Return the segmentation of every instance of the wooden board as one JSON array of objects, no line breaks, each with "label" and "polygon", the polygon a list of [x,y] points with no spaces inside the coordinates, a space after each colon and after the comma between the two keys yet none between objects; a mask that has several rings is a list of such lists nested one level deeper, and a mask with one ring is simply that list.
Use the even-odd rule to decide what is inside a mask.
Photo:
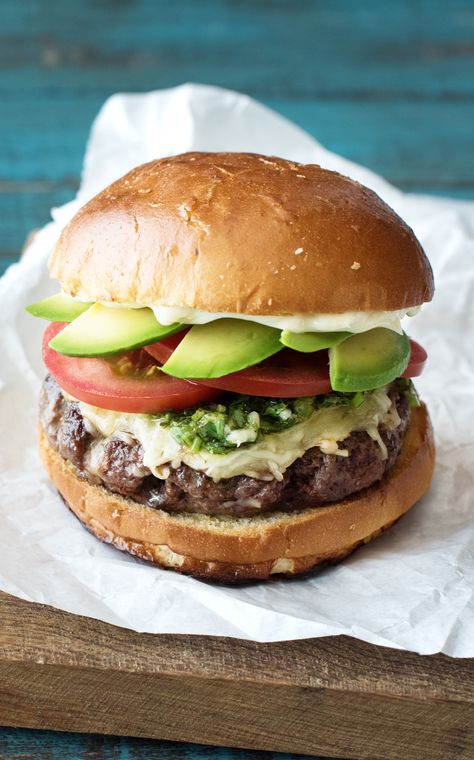
[{"label": "wooden board", "polygon": [[0,725],[49,728],[60,730],[125,735],[337,757],[392,760],[447,760],[474,757],[474,660],[451,659],[443,655],[428,657],[369,645],[344,636],[266,645],[227,638],[140,634],[0,594]]}]

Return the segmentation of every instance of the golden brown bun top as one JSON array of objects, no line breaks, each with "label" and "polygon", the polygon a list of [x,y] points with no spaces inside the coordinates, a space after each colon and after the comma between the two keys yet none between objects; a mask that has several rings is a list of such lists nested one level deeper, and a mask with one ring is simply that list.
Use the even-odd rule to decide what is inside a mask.
[{"label": "golden brown bun top", "polygon": [[206,311],[264,315],[304,314],[396,310],[415,306],[433,298],[432,268],[411,229],[372,191],[346,177],[315,165],[302,165],[278,158],[238,153],[189,153],[140,165],[89,201],[64,229],[50,260],[51,275],[59,280],[64,291],[82,299],[189,307]]}]

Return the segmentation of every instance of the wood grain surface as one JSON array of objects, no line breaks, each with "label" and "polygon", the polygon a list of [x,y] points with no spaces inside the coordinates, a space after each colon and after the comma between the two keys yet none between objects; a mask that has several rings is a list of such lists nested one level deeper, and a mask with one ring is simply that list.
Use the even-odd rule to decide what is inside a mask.
[{"label": "wood grain surface", "polygon": [[[83,153],[91,121],[107,96],[117,91],[143,91],[195,81],[244,90],[298,123],[328,147],[377,171],[403,189],[474,199],[474,8],[471,0],[183,0],[81,0],[2,0],[0,12],[0,270],[17,259],[27,233],[48,221],[50,208],[72,199],[78,184]],[[215,742],[333,755],[355,758],[473,758],[472,662],[423,657],[370,646],[344,638],[268,645],[212,639],[140,636],[0,596],[0,722],[80,731],[97,730]],[[230,760],[270,758],[266,753],[107,736],[57,734],[8,728],[0,731],[0,759],[121,760],[179,758]],[[243,704],[247,718],[236,725],[235,714]]]},{"label": "wood grain surface", "polygon": [[232,750],[216,747],[160,741],[105,736],[94,734],[87,735],[19,729],[3,729],[0,733],[0,760],[296,760],[304,757],[299,754],[286,754],[237,749]]},{"label": "wood grain surface", "polygon": [[373,646],[343,636],[266,645],[224,638],[138,634],[0,594],[0,723],[72,731],[118,734],[249,748],[347,757],[419,760],[443,760],[474,757],[474,660],[451,659],[442,655],[426,657]]}]

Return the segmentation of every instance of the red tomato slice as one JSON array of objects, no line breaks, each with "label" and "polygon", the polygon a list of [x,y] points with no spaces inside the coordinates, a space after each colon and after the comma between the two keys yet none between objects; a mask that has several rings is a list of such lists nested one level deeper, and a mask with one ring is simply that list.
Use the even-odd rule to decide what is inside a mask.
[{"label": "red tomato slice", "polygon": [[[304,354],[288,349],[284,349],[277,354],[258,364],[243,370],[219,378],[193,381],[224,390],[243,394],[283,398],[316,395],[332,392],[329,377],[327,351],[321,351],[311,354]],[[146,346],[145,350],[161,363],[165,363],[171,355],[188,330],[186,330],[169,337],[159,342]],[[427,356],[423,348],[416,341],[411,341],[411,354],[409,364],[402,377],[417,377],[422,372]]]},{"label": "red tomato slice", "polygon": [[159,362],[163,364],[169,359],[175,349],[179,344],[189,330],[190,328],[184,330],[152,344],[146,345],[143,349]]},{"label": "red tomato slice", "polygon": [[410,378],[418,376],[422,374],[427,358],[427,354],[424,348],[414,340],[410,339],[410,359],[406,370],[401,376],[405,378]]},{"label": "red tomato slice", "polygon": [[[131,352],[115,359],[81,358],[64,356],[49,348],[49,342],[66,324],[53,322],[46,329],[43,340],[43,360],[48,370],[62,388],[76,398],[89,404],[110,410],[137,413],[149,413],[181,409],[210,402],[222,395],[221,391],[185,380],[170,377],[160,372],[145,377],[145,368],[150,366],[149,361],[144,361],[145,353],[141,351]],[[120,359],[128,356],[132,361],[131,371],[124,373],[122,360],[122,371],[118,371]]]},{"label": "red tomato slice", "polygon": [[[217,378],[193,381],[215,388],[250,395],[287,398],[316,395],[332,392],[329,379],[327,350],[310,354],[303,354],[288,349],[284,349],[277,354],[249,368]],[[183,331],[161,341],[145,347],[145,350],[162,363],[166,362],[182,339],[187,331]]]},{"label": "red tomato slice", "polygon": [[241,371],[229,374],[221,378],[207,379],[199,382],[210,384],[215,388],[251,395],[286,398],[291,397],[312,396],[331,392],[327,351],[298,355],[290,349],[285,349],[277,354],[258,364]]}]

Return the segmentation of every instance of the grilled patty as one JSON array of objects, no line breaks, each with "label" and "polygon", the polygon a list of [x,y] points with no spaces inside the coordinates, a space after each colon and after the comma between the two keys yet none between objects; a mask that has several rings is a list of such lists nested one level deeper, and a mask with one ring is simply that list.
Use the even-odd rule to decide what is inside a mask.
[{"label": "grilled patty", "polygon": [[288,511],[338,501],[379,481],[393,465],[399,453],[410,416],[410,410],[405,394],[398,392],[396,382],[391,386],[390,395],[397,409],[401,422],[393,431],[380,425],[379,431],[389,456],[384,460],[379,444],[364,432],[353,432],[340,445],[349,451],[349,457],[325,454],[318,448],[309,449],[286,470],[282,480],[262,480],[243,475],[216,481],[186,465],[171,470],[166,481],[155,477],[143,463],[143,451],[140,443],[126,436],[104,439],[89,432],[76,402],[65,399],[55,380],[49,375],[43,384],[40,396],[40,422],[51,446],[76,467],[79,475],[103,486],[110,490],[153,508],[176,512],[247,516],[274,511]]}]

